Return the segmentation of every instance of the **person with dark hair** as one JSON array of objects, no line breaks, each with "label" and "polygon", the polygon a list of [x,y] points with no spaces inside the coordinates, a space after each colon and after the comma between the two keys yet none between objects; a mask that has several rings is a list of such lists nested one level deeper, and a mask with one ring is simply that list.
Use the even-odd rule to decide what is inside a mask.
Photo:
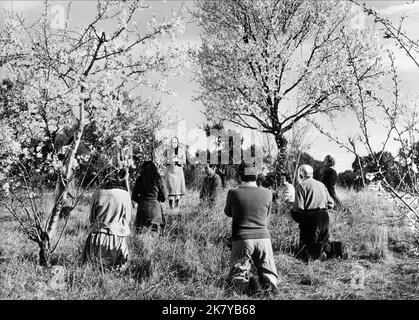
[{"label": "person with dark hair", "polygon": [[335,166],[335,160],[332,156],[328,155],[324,158],[321,182],[325,185],[330,195],[333,199],[337,209],[342,209],[342,206],[341,202],[338,197],[335,190],[335,185],[337,181],[337,177],[338,177],[337,173],[333,167]]},{"label": "person with dark hair", "polygon": [[259,173],[257,176],[256,182],[258,187],[259,186],[260,188],[260,186],[265,187],[266,181],[266,177],[263,173]]},{"label": "person with dark hair", "polygon": [[204,179],[202,188],[200,193],[200,197],[201,203],[205,204],[211,207],[214,205],[220,194],[222,187],[222,182],[220,176],[216,172],[217,165],[213,164],[205,164],[205,170],[207,175]]},{"label": "person with dark hair", "polygon": [[225,214],[232,218],[232,245],[231,262],[232,266],[228,276],[228,283],[234,287],[237,291],[242,292],[249,290],[249,274],[251,267],[251,261],[253,261],[258,272],[258,280],[263,289],[278,293],[277,282],[278,277],[274,260],[272,246],[269,232],[267,228],[268,218],[272,202],[272,194],[270,190],[257,186],[256,182],[257,176],[255,168],[251,165],[245,164],[241,164],[239,170],[242,184],[236,189],[229,190],[227,197],[225,209]]},{"label": "person with dark hair", "polygon": [[159,232],[163,230],[165,224],[162,204],[167,198],[168,194],[166,186],[163,180],[159,174],[157,166],[151,161],[145,161],[142,166],[141,174],[137,179],[132,194],[132,200],[138,204],[136,219],[135,224],[138,233],[142,228],[149,228],[153,231]]},{"label": "person with dark hair", "polygon": [[256,182],[258,186],[270,189],[273,188],[274,190],[274,185],[273,176],[272,172],[269,172],[266,167],[263,167],[262,170],[257,176]]},{"label": "person with dark hair", "polygon": [[184,150],[180,146],[178,137],[173,137],[171,141],[171,148],[167,149],[165,153],[166,158],[167,170],[165,178],[165,182],[167,187],[168,193],[169,205],[171,209],[179,207],[180,198],[186,194],[186,187],[184,174],[182,166],[186,163]]},{"label": "person with dark hair", "polygon": [[123,169],[111,169],[106,172],[102,188],[94,193],[89,217],[90,227],[86,241],[83,254],[83,261],[93,260],[113,268],[124,270],[128,261],[129,252],[127,244],[127,237],[130,233],[129,225],[132,214],[131,200],[127,188],[126,181],[129,170]]},{"label": "person with dark hair", "polygon": [[275,202],[277,210],[282,214],[288,214],[293,206],[295,198],[295,189],[292,183],[291,176],[287,173],[282,173],[279,178],[279,187],[277,191],[277,201]]}]

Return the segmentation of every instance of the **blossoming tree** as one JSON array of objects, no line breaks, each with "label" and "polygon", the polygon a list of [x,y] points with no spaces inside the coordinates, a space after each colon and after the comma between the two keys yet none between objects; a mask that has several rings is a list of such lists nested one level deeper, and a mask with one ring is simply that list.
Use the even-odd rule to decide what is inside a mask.
[{"label": "blossoming tree", "polygon": [[355,31],[351,23],[353,16],[350,4],[344,1],[322,1],[300,0],[296,1],[240,0],[214,1],[196,1],[195,16],[203,29],[202,38],[203,46],[193,54],[197,63],[196,76],[201,88],[197,98],[204,104],[208,117],[229,121],[242,127],[263,131],[274,136],[279,152],[279,164],[283,166],[287,143],[285,135],[294,125],[304,119],[319,114],[332,114],[343,109],[345,105],[342,98],[347,90],[352,90],[353,84],[347,80],[348,67],[344,36],[350,37],[350,44],[358,49],[356,59],[361,59],[365,62],[360,77],[362,83],[371,81],[376,74],[380,56],[374,56],[376,50],[365,41],[361,40],[368,36]]},{"label": "blossoming tree", "polygon": [[[162,80],[151,81],[150,73],[160,75],[157,79],[167,76],[181,64],[182,50],[175,46],[173,40],[184,29],[183,17],[175,13],[158,21],[154,18],[144,25],[144,20],[149,9],[144,1],[116,1],[102,0],[97,2],[96,11],[87,23],[82,26],[72,25],[71,4],[68,4],[62,29],[56,29],[50,21],[51,6],[48,1],[44,2],[42,15],[34,23],[28,24],[22,15],[6,10],[5,25],[0,34],[0,66],[16,90],[9,91],[12,98],[1,104],[2,126],[1,143],[10,147],[1,164],[3,188],[11,194],[12,200],[4,203],[31,240],[35,241],[40,246],[40,264],[47,264],[60,239],[52,247],[51,242],[56,231],[60,213],[69,212],[76,206],[82,194],[69,192],[70,186],[75,180],[75,173],[81,161],[89,162],[94,153],[112,150],[120,151],[130,145],[139,128],[143,129],[154,128],[151,120],[164,110],[158,101],[141,97],[140,88],[150,87],[160,91],[166,91]],[[36,202],[37,184],[31,177],[34,171],[52,171],[57,178],[55,197],[52,209],[47,213],[42,212]],[[88,152],[82,157],[77,154],[86,137],[85,130],[93,125],[96,136],[107,142],[107,149],[97,150],[101,142],[87,144]],[[58,138],[63,131],[71,132],[71,139],[64,143],[58,143]],[[8,145],[7,139],[15,141],[16,145]]]}]

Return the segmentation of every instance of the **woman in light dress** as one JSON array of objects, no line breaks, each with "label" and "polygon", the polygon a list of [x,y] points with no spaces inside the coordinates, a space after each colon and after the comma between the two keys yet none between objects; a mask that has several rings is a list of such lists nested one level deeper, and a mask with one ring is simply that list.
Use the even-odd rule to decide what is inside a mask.
[{"label": "woman in light dress", "polygon": [[179,202],[180,198],[186,194],[186,190],[185,179],[183,170],[183,166],[186,164],[185,153],[184,149],[180,147],[179,141],[177,137],[173,137],[171,141],[171,148],[167,149],[165,152],[167,169],[165,177],[165,182],[167,187],[168,195],[169,205],[171,209],[179,207]]}]

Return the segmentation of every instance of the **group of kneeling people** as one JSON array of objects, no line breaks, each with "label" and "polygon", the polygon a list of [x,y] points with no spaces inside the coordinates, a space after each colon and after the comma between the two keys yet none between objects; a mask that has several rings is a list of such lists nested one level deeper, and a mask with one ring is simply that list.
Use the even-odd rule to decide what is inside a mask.
[{"label": "group of kneeling people", "polygon": [[[154,162],[148,161],[142,165],[142,173],[137,179],[131,197],[127,189],[123,170],[108,178],[104,186],[94,194],[89,219],[91,225],[86,242],[83,256],[85,261],[94,260],[111,267],[123,269],[127,266],[129,252],[127,244],[127,237],[130,233],[129,225],[132,214],[131,200],[138,204],[135,225],[136,232],[161,232],[165,224],[162,203],[167,199],[167,189]],[[241,183],[239,187],[228,191],[224,212],[227,216],[232,218],[231,268],[226,281],[237,291],[245,293],[256,278],[259,288],[265,291],[278,292],[278,274],[275,264],[270,234],[267,227],[269,215],[273,205],[272,190],[258,186],[256,169],[252,165],[242,164],[239,170]],[[300,246],[296,256],[306,261],[311,259],[344,258],[343,244],[329,241],[329,216],[327,210],[333,208],[334,202],[325,185],[313,178],[313,168],[308,165],[301,165],[298,172],[300,182],[295,189],[295,199],[291,208],[291,217],[299,224],[300,234]],[[207,194],[211,196],[211,188],[219,188],[219,183],[213,167],[206,165],[207,177],[200,195],[201,199]],[[259,275],[249,279],[252,260]]]}]

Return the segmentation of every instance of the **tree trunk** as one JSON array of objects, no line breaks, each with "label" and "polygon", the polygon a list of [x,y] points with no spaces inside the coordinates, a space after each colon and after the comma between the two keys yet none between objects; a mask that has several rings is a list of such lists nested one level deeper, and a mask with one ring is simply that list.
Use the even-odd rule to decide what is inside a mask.
[{"label": "tree trunk", "polygon": [[280,175],[284,174],[287,171],[285,170],[286,156],[287,145],[288,141],[287,140],[282,133],[279,133],[275,135],[275,141],[277,145],[278,149],[278,153],[275,168],[275,176],[276,184],[278,184],[279,179]]},{"label": "tree trunk", "polygon": [[48,267],[50,264],[50,251],[51,249],[50,244],[49,237],[47,233],[43,233],[41,236],[41,242],[39,243],[38,244],[40,248],[39,255],[39,263],[41,266]]},{"label": "tree trunk", "polygon": [[84,120],[83,116],[84,110],[83,104],[80,104],[79,114],[79,121],[77,129],[74,135],[74,140],[71,148],[67,158],[65,168],[63,174],[63,178],[66,185],[65,185],[60,181],[58,181],[55,204],[48,222],[47,233],[50,240],[54,233],[59,220],[60,214],[63,210],[67,215],[71,211],[72,205],[68,195],[69,191],[68,189],[68,185],[70,181],[73,177],[73,165],[78,148],[80,144],[83,133],[84,127]]}]

